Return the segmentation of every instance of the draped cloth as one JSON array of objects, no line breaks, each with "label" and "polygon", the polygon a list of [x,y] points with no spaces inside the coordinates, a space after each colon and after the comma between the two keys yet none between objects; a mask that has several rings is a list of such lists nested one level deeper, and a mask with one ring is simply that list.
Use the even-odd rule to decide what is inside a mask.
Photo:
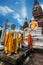
[{"label": "draped cloth", "polygon": [[31,46],[32,46],[32,38],[31,34],[28,34],[28,45]]},{"label": "draped cloth", "polygon": [[4,51],[8,51],[8,53],[11,52],[13,52],[13,45],[14,47],[13,43],[14,37],[14,33],[11,31],[10,31],[5,35],[4,42]]},{"label": "draped cloth", "polygon": [[32,21],[30,24],[29,28],[32,30],[36,29],[38,23],[36,21]]}]

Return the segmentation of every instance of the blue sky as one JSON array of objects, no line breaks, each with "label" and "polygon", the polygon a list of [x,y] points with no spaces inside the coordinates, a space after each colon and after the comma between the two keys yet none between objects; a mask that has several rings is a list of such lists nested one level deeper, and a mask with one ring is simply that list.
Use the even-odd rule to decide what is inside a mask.
[{"label": "blue sky", "polygon": [[[9,24],[13,24],[13,22],[16,26],[16,28],[19,28],[20,25],[23,25],[24,21],[24,19],[26,16],[28,20],[28,24],[29,22],[32,17],[32,9],[34,4],[34,0],[0,0],[0,25],[3,25],[4,24],[6,19],[10,20],[9,21]],[[43,0],[38,0],[38,1],[42,7],[43,10]]]}]

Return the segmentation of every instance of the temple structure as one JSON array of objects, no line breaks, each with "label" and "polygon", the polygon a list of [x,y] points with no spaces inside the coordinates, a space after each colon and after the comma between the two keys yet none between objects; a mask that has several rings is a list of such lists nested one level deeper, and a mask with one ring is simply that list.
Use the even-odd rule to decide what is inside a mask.
[{"label": "temple structure", "polygon": [[27,36],[30,32],[31,33],[33,41],[33,46],[36,46],[41,48],[41,45],[43,48],[43,11],[39,3],[38,4],[38,0],[34,0],[34,4],[32,14],[32,19],[30,20],[30,24],[33,20],[36,21],[38,24],[37,28],[32,31],[30,31],[29,26],[28,24],[27,26],[27,18],[26,21],[24,23],[23,28],[24,26],[25,37],[26,41],[24,42],[27,42]]},{"label": "temple structure", "polygon": [[38,0],[34,0],[34,3],[32,15],[38,23],[38,26],[41,27],[42,27],[42,35],[43,33],[43,11],[39,3],[38,4]]},{"label": "temple structure", "polygon": [[20,26],[20,30],[21,30],[25,31],[23,30],[29,28],[29,26],[27,18],[25,18],[23,26]]},{"label": "temple structure", "polygon": [[30,27],[29,26],[27,19],[28,18],[25,18],[24,25],[23,24],[23,29],[28,28],[26,27]]}]

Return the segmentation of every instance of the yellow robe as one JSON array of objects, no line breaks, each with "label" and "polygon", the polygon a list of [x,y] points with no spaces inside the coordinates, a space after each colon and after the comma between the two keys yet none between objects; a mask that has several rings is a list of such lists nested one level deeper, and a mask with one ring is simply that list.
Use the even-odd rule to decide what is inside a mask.
[{"label": "yellow robe", "polygon": [[28,34],[28,45],[31,46],[32,46],[32,38],[31,34]]},{"label": "yellow robe", "polygon": [[14,39],[14,33],[11,31],[10,31],[5,35],[4,42],[4,51],[7,51],[8,52],[8,56],[11,55],[12,52],[17,53],[18,47],[18,43],[23,44],[24,43],[23,38],[23,34],[22,33],[18,33],[20,34],[20,39],[18,35],[16,39]]},{"label": "yellow robe", "polygon": [[14,39],[14,32],[10,31],[5,35],[4,42],[4,51],[7,51],[8,52],[8,56],[11,55],[12,52],[17,53],[18,47],[17,46],[18,42],[17,44],[17,39]]},{"label": "yellow robe", "polygon": [[14,44],[13,46],[14,35],[12,31],[8,32],[5,36],[4,41],[4,51],[7,51],[8,53],[8,54],[13,52],[13,48]]},{"label": "yellow robe", "polygon": [[[17,35],[17,40],[16,38],[17,42],[17,43],[24,44],[23,35],[21,32],[18,32]],[[20,35],[20,36],[19,37],[19,35]]]}]

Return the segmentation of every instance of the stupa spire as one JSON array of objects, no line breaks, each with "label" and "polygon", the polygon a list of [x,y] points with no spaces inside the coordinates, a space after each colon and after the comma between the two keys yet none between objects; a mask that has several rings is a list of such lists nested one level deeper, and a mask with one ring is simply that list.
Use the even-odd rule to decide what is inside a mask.
[{"label": "stupa spire", "polygon": [[27,19],[27,16],[24,21],[23,29],[24,27],[24,29],[29,26]]},{"label": "stupa spire", "polygon": [[38,5],[37,4],[39,5],[38,0],[34,0],[34,5]]}]

